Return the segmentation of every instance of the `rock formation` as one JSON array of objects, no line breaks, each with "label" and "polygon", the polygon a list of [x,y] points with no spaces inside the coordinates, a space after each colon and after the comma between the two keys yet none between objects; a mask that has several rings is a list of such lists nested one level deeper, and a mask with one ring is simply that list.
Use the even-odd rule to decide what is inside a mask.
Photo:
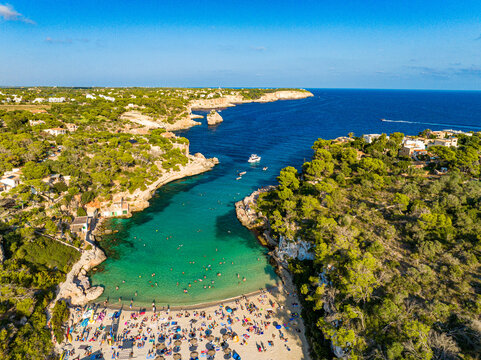
[{"label": "rock formation", "polygon": [[207,122],[209,126],[215,125],[219,123],[223,122],[223,118],[221,116],[217,111],[213,110],[207,115]]},{"label": "rock formation", "polygon": [[2,239],[0,237],[0,264],[2,264],[5,260],[5,258],[3,250],[2,243],[1,244]]},{"label": "rock formation", "polygon": [[73,305],[84,305],[100,296],[103,292],[103,288],[98,286],[91,287],[89,279],[87,275],[87,271],[103,262],[106,258],[106,257],[102,250],[92,244],[92,249],[83,252],[79,261],[72,267],[71,271],[67,274],[65,282],[60,284],[55,302],[62,299],[66,300]]}]

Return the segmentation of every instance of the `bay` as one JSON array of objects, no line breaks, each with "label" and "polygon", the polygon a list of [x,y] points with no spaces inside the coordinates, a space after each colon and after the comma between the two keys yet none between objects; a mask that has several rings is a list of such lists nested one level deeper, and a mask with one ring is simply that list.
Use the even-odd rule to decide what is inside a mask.
[{"label": "bay", "polygon": [[[396,131],[414,135],[427,128],[438,129],[481,130],[481,93],[462,91],[351,90],[310,89],[314,97],[300,100],[245,104],[220,111],[225,122],[209,128],[203,118],[202,125],[177,133],[189,139],[191,153],[200,152],[207,157],[218,157],[221,163],[210,172],[168,184],[159,189],[151,201],[150,207],[128,219],[113,219],[109,225],[119,233],[105,237],[101,245],[106,250],[108,258],[92,276],[92,284],[105,286],[105,291],[99,301],[109,298],[111,303],[117,303],[119,298],[127,305],[133,298],[135,306],[148,305],[154,300],[158,305],[190,305],[225,299],[275,284],[279,281],[268,261],[265,249],[259,245],[253,234],[240,225],[235,215],[234,203],[260,187],[273,184],[281,168],[291,165],[300,168],[312,155],[311,145],[319,137],[328,139],[347,135],[350,131],[359,136],[365,133],[391,133]],[[252,153],[256,153],[263,158],[258,165],[248,165],[247,160]],[[247,171],[240,181],[236,179],[241,171]],[[381,122],[381,117],[392,121]]]}]

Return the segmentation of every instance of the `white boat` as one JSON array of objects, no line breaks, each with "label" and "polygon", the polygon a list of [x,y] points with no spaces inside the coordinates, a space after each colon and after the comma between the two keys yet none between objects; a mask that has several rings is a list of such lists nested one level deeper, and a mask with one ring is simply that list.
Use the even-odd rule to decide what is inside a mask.
[{"label": "white boat", "polygon": [[240,176],[241,176],[246,174],[246,171],[242,171],[244,172],[240,172],[239,175]]},{"label": "white boat", "polygon": [[248,160],[249,163],[255,163],[260,161],[261,159],[261,157],[256,154],[252,154]]},{"label": "white boat", "polygon": [[237,180],[241,180],[243,178],[240,176],[235,179]]},{"label": "white boat", "polygon": [[263,170],[263,171],[267,171],[268,169],[268,167],[264,167]]}]

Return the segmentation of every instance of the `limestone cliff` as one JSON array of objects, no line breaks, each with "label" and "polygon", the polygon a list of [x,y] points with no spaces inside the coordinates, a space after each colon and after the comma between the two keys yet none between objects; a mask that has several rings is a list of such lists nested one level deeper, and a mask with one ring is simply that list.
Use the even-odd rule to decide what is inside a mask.
[{"label": "limestone cliff", "polygon": [[271,102],[279,100],[292,100],[301,99],[313,96],[313,94],[307,91],[293,90],[282,90],[270,93],[266,93],[259,98],[254,100],[244,99],[241,94],[231,95],[227,95],[219,98],[195,100],[190,103],[191,110],[205,110],[231,107],[238,104],[255,102],[262,103]]},{"label": "limestone cliff", "polygon": [[149,201],[157,189],[165,184],[185,177],[197,175],[210,170],[217,164],[219,163],[218,159],[214,157],[209,159],[205,158],[201,153],[197,153],[194,155],[188,155],[189,162],[184,166],[180,166],[180,171],[173,171],[165,172],[154,182],[147,186],[147,189],[143,190],[137,189],[132,194],[128,191],[121,193],[117,193],[116,197],[122,198],[129,203],[131,212],[143,210],[149,206]]},{"label": "limestone cliff", "polygon": [[200,125],[201,123],[192,119],[197,118],[202,118],[202,116],[192,114],[179,120],[172,124],[164,121],[161,119],[155,119],[136,110],[124,112],[120,117],[120,119],[129,121],[145,127],[150,130],[151,129],[163,128],[169,131],[174,131],[189,128],[193,126]]},{"label": "limestone cliff", "polygon": [[92,249],[83,252],[79,261],[75,263],[71,270],[67,275],[65,281],[59,285],[57,296],[53,304],[57,301],[62,299],[66,300],[73,305],[84,305],[100,296],[103,292],[103,288],[98,286],[91,287],[87,274],[89,270],[103,262],[106,258],[105,254],[96,246],[92,245]]}]

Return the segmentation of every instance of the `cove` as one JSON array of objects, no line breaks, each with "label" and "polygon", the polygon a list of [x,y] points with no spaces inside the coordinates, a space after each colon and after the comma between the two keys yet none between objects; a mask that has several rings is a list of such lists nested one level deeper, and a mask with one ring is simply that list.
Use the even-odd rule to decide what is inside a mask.
[{"label": "cove", "polygon": [[[235,215],[234,203],[262,186],[273,184],[281,168],[291,165],[298,168],[312,156],[312,143],[319,137],[328,139],[346,135],[350,132],[360,135],[364,133],[390,133],[396,131],[414,135],[427,128],[438,130],[458,127],[462,130],[480,130],[481,124],[476,114],[481,113],[481,94],[476,92],[368,90],[332,90],[316,89],[311,91],[315,96],[307,99],[260,104],[252,103],[226,109],[221,112],[224,122],[214,127],[208,127],[202,118],[203,125],[177,133],[190,139],[190,153],[201,152],[207,157],[218,157],[220,162],[212,171],[168,184],[160,188],[152,199],[150,207],[128,219],[113,219],[109,225],[119,232],[103,238],[101,245],[109,257],[91,277],[92,284],[105,286],[104,294],[97,301],[108,299],[111,304],[118,304],[119,296],[126,306],[134,299],[134,306],[150,306],[153,300],[159,305],[189,305],[221,300],[246,293],[274,284],[279,281],[268,261],[265,249],[259,245],[253,234],[241,226]],[[253,166],[246,162],[252,152],[262,156],[261,163]],[[237,172],[247,171],[241,180],[236,180]],[[380,122],[381,118],[391,119],[404,122]]]}]

